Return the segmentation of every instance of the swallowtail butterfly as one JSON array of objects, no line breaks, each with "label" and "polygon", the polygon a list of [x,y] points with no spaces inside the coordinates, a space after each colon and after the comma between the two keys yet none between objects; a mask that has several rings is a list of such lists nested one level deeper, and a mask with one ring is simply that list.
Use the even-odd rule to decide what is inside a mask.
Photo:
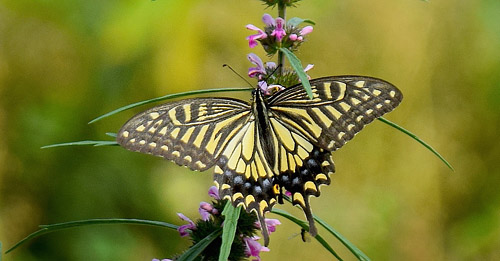
[{"label": "swallowtail butterfly", "polygon": [[320,196],[320,186],[330,184],[330,175],[335,172],[331,152],[340,148],[367,124],[398,106],[402,99],[402,93],[392,84],[376,78],[359,76],[333,76],[311,80],[313,99],[309,98],[301,84],[295,85],[280,91],[270,96],[266,96],[258,89],[254,89],[250,103],[241,100],[229,98],[193,98],[163,104],[138,114],[129,120],[118,133],[117,140],[120,145],[129,150],[160,156],[196,171],[203,171],[214,167],[214,181],[219,190],[221,198],[229,199],[234,206],[242,206],[249,212],[254,211],[259,219],[266,246],[269,241],[267,229],[264,220],[265,213],[271,210],[277,201],[281,201],[283,191],[290,191],[293,204],[301,206],[309,223],[309,231],[313,237],[317,234],[312,215],[309,199],[311,195]]}]

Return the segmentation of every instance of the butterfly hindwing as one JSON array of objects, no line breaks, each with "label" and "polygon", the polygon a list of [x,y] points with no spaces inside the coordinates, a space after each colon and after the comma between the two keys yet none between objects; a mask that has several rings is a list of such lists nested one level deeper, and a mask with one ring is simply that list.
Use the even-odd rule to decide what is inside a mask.
[{"label": "butterfly hindwing", "polygon": [[232,137],[242,126],[249,116],[249,105],[242,101],[225,98],[200,98],[198,99],[187,99],[158,106],[136,115],[125,124],[118,133],[117,140],[120,145],[130,150],[164,157],[180,165],[186,166],[193,170],[202,171],[212,167],[215,163],[222,149]]}]

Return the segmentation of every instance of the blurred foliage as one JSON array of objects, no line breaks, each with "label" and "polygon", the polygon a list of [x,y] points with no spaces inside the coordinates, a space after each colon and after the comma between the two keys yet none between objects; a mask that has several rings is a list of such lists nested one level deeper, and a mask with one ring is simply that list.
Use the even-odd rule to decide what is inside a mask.
[{"label": "blurred foliage", "polygon": [[[180,224],[176,211],[196,219],[198,202],[210,200],[206,193],[212,183],[211,172],[195,173],[157,158],[126,151],[118,147],[76,147],[39,149],[45,145],[70,141],[106,139],[105,132],[116,132],[127,119],[145,107],[122,113],[92,125],[87,125],[88,121],[111,110],[133,102],[175,92],[220,87],[239,87],[247,85],[221,65],[227,63],[243,74],[250,65],[244,56],[251,51],[263,56],[259,49],[249,50],[245,38],[250,32],[243,27],[249,23],[259,25],[264,6],[259,1],[171,0],[82,1],[0,0],[0,202],[0,239],[5,250],[35,229],[38,225],[93,218],[140,218]],[[374,1],[308,0],[299,2],[299,9],[288,9],[288,15],[311,19],[316,22],[315,30],[298,55],[304,64],[315,63],[311,77],[346,74],[372,75],[390,81],[400,88],[405,96],[402,105],[386,117],[415,133],[433,146],[455,166],[454,173],[419,144],[380,122],[374,122],[335,155],[337,170],[331,186],[323,188],[321,198],[311,200],[316,213],[375,260],[500,260],[500,138],[500,2],[496,0],[443,1]],[[5,256],[5,260],[146,260],[169,257],[185,249],[190,243],[173,231],[131,226],[104,226],[71,230],[44,236]],[[266,260],[324,260],[330,256],[318,243],[302,243],[299,227],[284,221],[271,238],[270,252],[261,255]],[[353,257],[339,244],[334,244],[335,250],[347,259]],[[302,213],[288,205],[280,207],[296,215]],[[230,94],[247,100],[251,94]]]}]

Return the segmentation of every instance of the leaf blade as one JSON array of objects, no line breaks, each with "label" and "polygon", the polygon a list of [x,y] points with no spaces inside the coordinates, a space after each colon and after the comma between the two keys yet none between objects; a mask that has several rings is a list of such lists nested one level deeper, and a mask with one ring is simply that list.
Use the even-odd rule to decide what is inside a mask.
[{"label": "leaf blade", "polygon": [[347,248],[351,251],[350,252],[354,254],[359,260],[368,261],[371,259],[358,248],[353,244],[350,241],[328,224],[317,216],[313,214],[313,218],[322,226],[335,237]]},{"label": "leaf blade", "polygon": [[194,260],[202,253],[205,248],[209,246],[211,242],[217,238],[222,232],[222,229],[217,229],[219,230],[214,231],[206,237],[201,240],[196,244],[191,247],[179,257],[175,260],[182,261],[190,261]]},{"label": "leaf blade", "polygon": [[309,19],[304,19],[297,17],[293,17],[287,21],[287,25],[291,25],[295,27],[297,27],[302,23],[308,23],[314,25],[315,25],[315,22]]},{"label": "leaf blade", "polygon": [[143,105],[164,100],[176,98],[192,95],[209,93],[224,92],[229,92],[244,91],[253,90],[253,88],[219,88],[215,89],[198,90],[179,93],[170,94],[159,97],[138,102],[124,106],[102,115],[88,122],[88,124],[94,123],[102,119],[113,115],[123,111]]},{"label": "leaf blade", "polygon": [[63,143],[54,144],[43,146],[42,145],[41,149],[53,148],[55,147],[74,146],[118,146],[119,144],[115,141],[101,141],[88,140],[84,141],[80,141]]},{"label": "leaf blade", "polygon": [[235,237],[237,225],[241,210],[241,206],[237,208],[233,207],[229,200],[226,204],[222,213],[225,216],[224,221],[222,236],[222,242],[219,255],[219,261],[223,261],[228,260],[229,254],[230,256],[231,247]]},{"label": "leaf blade", "polygon": [[313,97],[313,95],[309,81],[306,73],[305,73],[300,60],[289,50],[282,47],[278,49],[283,53],[284,53],[293,69],[294,69],[309,97],[311,100]]},{"label": "leaf blade", "polygon": [[429,150],[443,162],[450,170],[455,171],[451,164],[439,153],[431,146],[416,136],[416,135],[393,122],[390,121],[382,117],[380,117],[377,119],[392,127],[400,131],[409,136],[415,140]]},{"label": "leaf blade", "polygon": [[81,226],[92,225],[115,224],[129,224],[148,225],[155,226],[164,227],[177,230],[178,226],[164,222],[159,221],[155,221],[136,219],[90,219],[88,220],[82,220],[67,222],[59,223],[48,225],[41,225],[40,229],[30,234],[18,242],[12,247],[8,249],[5,253],[8,253],[14,250],[26,242],[30,240],[45,234],[62,230]]},{"label": "leaf blade", "polygon": [[[309,228],[307,222],[301,220],[295,217],[289,213],[283,210],[277,208],[273,208],[271,212],[286,218],[303,228],[303,229],[308,230]],[[318,233],[315,238],[323,247],[339,260],[343,260],[342,259],[333,249]]]}]

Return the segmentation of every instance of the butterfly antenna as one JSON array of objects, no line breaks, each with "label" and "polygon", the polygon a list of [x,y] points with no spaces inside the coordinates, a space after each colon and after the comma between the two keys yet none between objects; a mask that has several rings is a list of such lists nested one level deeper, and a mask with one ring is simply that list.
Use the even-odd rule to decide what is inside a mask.
[{"label": "butterfly antenna", "polygon": [[227,64],[223,64],[223,67],[227,67],[228,68],[239,77],[247,83],[249,84],[249,86],[253,88],[254,87],[256,87],[250,83],[247,79],[242,76],[237,72],[229,65]]},{"label": "butterfly antenna", "polygon": [[278,65],[272,72],[272,73],[267,76],[264,81],[267,82],[268,82],[268,79],[274,75],[275,75],[275,74],[282,65]]}]

